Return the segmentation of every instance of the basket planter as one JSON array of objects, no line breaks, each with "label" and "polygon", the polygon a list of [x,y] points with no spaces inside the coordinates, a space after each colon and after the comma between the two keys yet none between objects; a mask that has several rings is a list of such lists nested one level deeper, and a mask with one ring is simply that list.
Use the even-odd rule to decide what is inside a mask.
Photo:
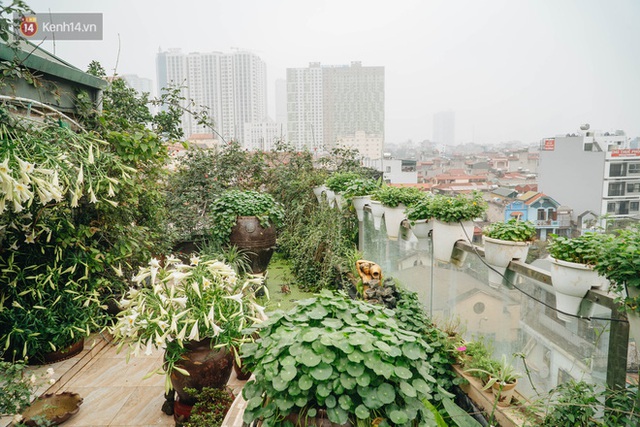
[{"label": "basket planter", "polygon": [[384,216],[385,224],[387,232],[387,237],[391,240],[398,240],[399,230],[401,223],[405,218],[406,205],[400,204],[396,207],[383,206],[384,212]]},{"label": "basket planter", "polygon": [[436,260],[446,262],[450,261],[455,243],[459,240],[467,241],[473,237],[474,227],[473,221],[463,221],[460,223],[453,223],[443,222],[436,219],[433,226],[433,255]]},{"label": "basket planter", "polygon": [[352,198],[352,203],[356,212],[357,216],[359,222],[362,222],[364,218],[364,206],[371,203],[371,199],[370,196],[356,196]]},{"label": "basket planter", "polygon": [[382,217],[384,214],[384,209],[382,203],[378,201],[372,200],[371,200],[370,204],[372,216],[373,216],[374,226],[375,230],[380,230],[381,221]]},{"label": "basket planter", "polygon": [[428,219],[422,219],[414,221],[411,229],[415,237],[420,240],[423,239],[428,239],[433,229],[433,221]]},{"label": "basket planter", "polygon": [[[551,264],[550,273],[554,290],[556,294],[556,308],[568,314],[577,315],[580,307],[580,303],[591,287],[599,285],[601,281],[596,272],[589,265],[559,260],[550,256]],[[570,322],[574,318],[557,312],[557,317],[566,322]]]}]

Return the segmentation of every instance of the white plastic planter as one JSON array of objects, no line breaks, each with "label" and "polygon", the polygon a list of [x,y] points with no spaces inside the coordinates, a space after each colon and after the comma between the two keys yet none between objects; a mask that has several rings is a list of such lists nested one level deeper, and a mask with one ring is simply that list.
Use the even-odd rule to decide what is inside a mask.
[{"label": "white plastic planter", "polygon": [[[579,311],[580,303],[591,287],[599,284],[600,280],[597,274],[589,265],[564,261],[549,257],[551,261],[550,273],[554,290],[556,295],[556,308],[568,314],[577,315]],[[557,317],[566,322],[572,321],[573,317],[561,313],[557,313]]]},{"label": "white plastic planter", "polygon": [[355,209],[357,216],[359,222],[362,222],[364,218],[364,206],[371,203],[369,202],[371,201],[370,196],[366,196],[357,196],[353,197],[352,202],[353,205]]},{"label": "white plastic planter", "polygon": [[370,204],[372,216],[373,216],[375,230],[380,230],[381,222],[382,218],[384,214],[384,209],[382,203],[378,201],[371,200]]},{"label": "white plastic planter", "polygon": [[321,185],[313,188],[314,195],[315,195],[318,201],[318,203],[322,203],[322,193],[326,191],[326,187],[325,185]]},{"label": "white plastic planter", "polygon": [[327,188],[328,189],[325,189],[326,200],[329,205],[329,206],[333,206],[333,205],[335,201],[335,192]]},{"label": "white plastic planter", "polygon": [[383,205],[384,211],[384,216],[385,224],[387,232],[387,237],[391,240],[397,240],[399,235],[399,229],[401,224],[405,217],[406,206],[404,204],[400,204],[396,207],[389,207]]},{"label": "white plastic planter", "polygon": [[490,238],[483,235],[484,243],[485,260],[497,271],[489,270],[489,281],[490,285],[502,284],[502,278],[511,260],[526,260],[530,244],[527,242],[516,242]]},{"label": "white plastic planter", "polygon": [[450,262],[455,243],[459,240],[469,241],[469,240],[473,239],[474,227],[473,221],[464,221],[462,223],[450,223],[434,220],[433,231],[433,255],[436,260],[446,262]]},{"label": "white plastic planter", "polygon": [[346,204],[346,201],[341,193],[335,193],[335,207],[340,210],[343,210]]},{"label": "white plastic planter", "polygon": [[411,225],[411,229],[416,238],[420,240],[429,238],[429,234],[433,229],[433,221],[426,219],[420,219],[422,220],[417,220]]}]

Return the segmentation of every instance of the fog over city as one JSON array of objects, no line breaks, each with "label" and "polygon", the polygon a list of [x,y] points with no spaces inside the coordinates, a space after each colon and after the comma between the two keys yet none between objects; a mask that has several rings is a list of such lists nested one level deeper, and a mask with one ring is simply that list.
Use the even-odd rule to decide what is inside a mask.
[{"label": "fog over city", "polygon": [[441,111],[455,111],[456,143],[494,143],[517,140],[530,144],[547,136],[577,131],[580,124],[589,122],[593,128],[607,131],[622,129],[632,138],[640,134],[640,2],[632,0],[510,1],[339,0],[323,1],[278,0],[147,1],[28,0],[28,4],[36,12],[96,12],[104,14],[104,41],[45,41],[41,46],[83,70],[92,59],[100,61],[109,74],[134,74],[156,80],[155,59],[158,49],[181,48],[183,52],[230,52],[236,48],[253,52],[265,61],[267,67],[270,115],[274,117],[274,80],[286,78],[286,68],[307,67],[311,61],[336,66],[361,60],[363,66],[385,66],[385,142],[394,143],[432,139],[433,115]]}]

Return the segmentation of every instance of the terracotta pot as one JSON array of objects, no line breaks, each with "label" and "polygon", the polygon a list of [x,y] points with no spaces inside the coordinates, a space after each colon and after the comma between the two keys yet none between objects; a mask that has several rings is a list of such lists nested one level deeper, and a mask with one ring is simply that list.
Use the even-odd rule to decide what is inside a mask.
[{"label": "terracotta pot", "polygon": [[183,390],[186,388],[193,388],[200,391],[203,387],[214,387],[221,388],[226,385],[230,377],[233,366],[233,355],[226,348],[218,349],[212,348],[212,344],[210,339],[206,339],[198,342],[191,342],[184,344],[187,351],[175,365],[189,372],[189,376],[182,375],[177,370],[173,370],[170,377],[172,385],[178,396],[178,400],[182,403],[188,405],[192,405],[196,403],[194,399]]},{"label": "terracotta pot", "polygon": [[266,228],[262,227],[255,216],[238,216],[236,224],[232,229],[230,240],[230,244],[246,251],[250,260],[253,274],[258,274],[262,273],[266,270],[274,251],[276,243],[276,231],[274,226]]},{"label": "terracotta pot", "polygon": [[510,406],[517,384],[517,380],[512,383],[502,384],[497,382],[492,385],[492,391],[494,395],[498,400],[498,405],[504,407]]}]

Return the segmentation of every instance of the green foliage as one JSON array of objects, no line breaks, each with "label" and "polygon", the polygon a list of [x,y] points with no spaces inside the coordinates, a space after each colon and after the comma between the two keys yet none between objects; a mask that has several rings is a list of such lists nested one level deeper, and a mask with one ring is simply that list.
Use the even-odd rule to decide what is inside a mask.
[{"label": "green foliage", "polygon": [[414,222],[414,221],[426,219],[432,219],[433,215],[430,208],[431,198],[432,197],[428,196],[418,201],[409,207],[406,212],[407,219]]},{"label": "green foliage", "polygon": [[406,206],[410,206],[427,197],[425,193],[414,187],[405,187],[383,186],[375,191],[372,195],[372,199],[380,202],[384,205],[390,207],[396,207],[400,204],[404,204]]},{"label": "green foliage", "polygon": [[466,342],[464,353],[461,358],[463,365],[471,375],[480,379],[485,382],[489,381],[489,373],[499,369],[498,363],[492,357],[493,350],[481,339]]},{"label": "green foliage", "polygon": [[513,357],[510,362],[503,353],[501,360],[497,364],[491,363],[488,369],[474,368],[466,369],[466,372],[472,373],[477,372],[484,375],[481,377],[489,377],[483,389],[486,390],[490,388],[495,384],[501,384],[501,385],[514,383],[514,382],[523,375],[516,371],[513,362]]},{"label": "green foliage", "polygon": [[482,194],[478,192],[474,192],[470,197],[466,195],[460,194],[455,196],[437,195],[432,198],[429,206],[431,213],[435,219],[444,222],[452,222],[469,221],[477,218],[482,217],[487,208],[487,203],[482,199]]},{"label": "green foliage", "polygon": [[562,237],[552,234],[547,249],[550,255],[554,258],[559,260],[590,265],[596,265],[599,257],[605,246],[605,242],[610,239],[610,235],[600,233],[588,232],[580,236],[573,238]]},{"label": "green foliage", "polygon": [[621,390],[617,390],[605,389],[600,399],[604,398],[606,405],[604,412],[603,424],[606,426],[627,426],[640,425],[640,410],[637,399],[638,393],[638,385],[630,386]]},{"label": "green foliage", "polygon": [[367,196],[373,194],[380,186],[380,181],[369,178],[357,178],[348,182],[345,189],[343,191],[344,196],[349,199],[354,197],[363,196]]},{"label": "green foliage", "polygon": [[[605,276],[612,284],[618,292],[622,293],[625,286],[640,288],[640,224],[626,229],[618,230],[615,236],[605,240],[603,247],[599,248],[599,253],[596,259],[595,269],[600,274]],[[626,300],[636,306],[638,305],[630,299]]]},{"label": "green foliage", "polygon": [[434,417],[421,401],[449,395],[441,388],[429,363],[430,346],[418,335],[399,327],[391,311],[360,301],[347,299],[344,294],[334,294],[325,290],[313,298],[299,301],[297,307],[286,313],[277,312],[259,326],[260,339],[255,343],[243,345],[244,360],[252,367],[256,380],[247,382],[242,393],[248,402],[243,421],[250,423],[261,417],[265,427],[279,425],[280,417],[292,413],[305,412],[312,417],[318,409],[326,409],[329,420],[341,424],[349,420],[371,420],[381,416],[388,425],[417,425]]},{"label": "green foliage", "polygon": [[271,226],[277,226],[281,225],[284,219],[284,209],[270,194],[253,191],[228,190],[220,195],[214,202],[210,209],[210,216],[213,226],[210,232],[214,241],[219,242],[223,244],[228,243],[232,229],[235,225],[238,216],[255,216],[262,227],[267,228]]},{"label": "green foliage", "polygon": [[315,292],[323,288],[336,289],[350,285],[346,274],[353,268],[348,263],[349,255],[355,247],[354,237],[357,230],[357,221],[352,214],[333,209],[325,204],[319,206],[316,201],[311,208],[307,209],[303,206],[293,206],[287,212],[288,216],[287,225],[279,239],[279,248],[282,252],[292,262],[292,271],[295,276],[296,284],[302,289]]},{"label": "green foliage", "polygon": [[[587,427],[602,425],[594,420],[596,413],[596,407],[598,401],[594,386],[583,381],[577,382],[573,380],[560,384],[550,392],[550,399],[552,404],[543,406],[548,410],[544,416],[541,426],[546,427],[572,427],[576,426]],[[610,424],[613,425],[623,425],[621,424]]]},{"label": "green foliage", "polygon": [[24,410],[29,405],[34,394],[37,389],[44,384],[53,384],[53,369],[49,368],[46,372],[38,375],[34,373],[29,376],[26,361],[20,360],[14,362],[4,361],[0,359],[0,384],[2,387],[2,393],[0,393],[0,416],[18,414]]},{"label": "green foliage", "polygon": [[210,387],[205,387],[199,391],[195,389],[187,388],[185,390],[188,394],[195,398],[196,402],[192,409],[188,422],[184,424],[184,427],[220,427],[226,414],[233,403],[234,397],[230,389],[226,388],[221,389]]},{"label": "green foliage", "polygon": [[536,235],[535,225],[528,221],[521,221],[517,218],[512,218],[507,223],[499,222],[493,223],[483,229],[483,234],[490,238],[508,241],[519,242],[526,242],[533,241]]},{"label": "green foliage", "polygon": [[354,172],[336,172],[330,176],[326,181],[326,187],[335,192],[344,192],[350,183],[350,182],[361,178],[360,175]]}]

